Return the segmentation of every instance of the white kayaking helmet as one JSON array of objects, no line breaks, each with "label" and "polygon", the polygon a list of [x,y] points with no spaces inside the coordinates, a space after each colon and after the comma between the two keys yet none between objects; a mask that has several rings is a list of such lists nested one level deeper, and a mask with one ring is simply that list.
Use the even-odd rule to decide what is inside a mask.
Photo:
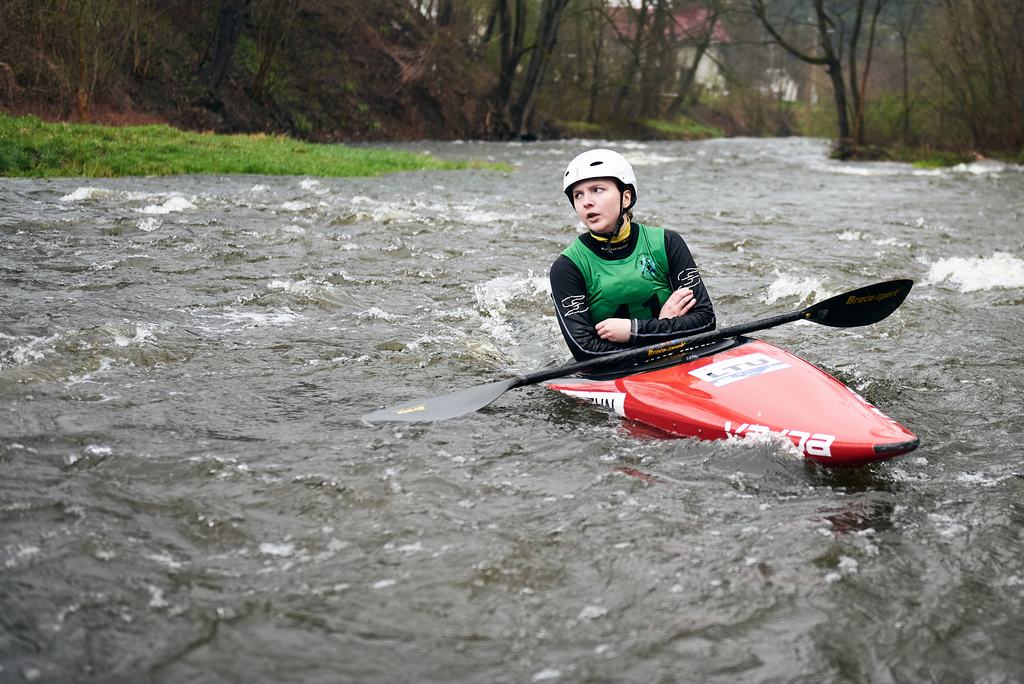
[{"label": "white kayaking helmet", "polygon": [[574,206],[571,190],[577,182],[598,178],[614,178],[619,182],[620,190],[631,189],[631,199],[629,205],[625,207],[623,211],[628,211],[637,201],[636,178],[631,166],[621,154],[609,149],[593,149],[582,153],[575,157],[569,164],[565,172],[563,180],[563,189],[570,202]]}]

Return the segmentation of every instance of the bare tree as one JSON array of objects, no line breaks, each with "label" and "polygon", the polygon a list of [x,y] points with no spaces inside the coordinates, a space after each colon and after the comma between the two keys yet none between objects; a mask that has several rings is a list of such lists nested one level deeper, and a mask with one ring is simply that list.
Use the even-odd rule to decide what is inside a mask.
[{"label": "bare tree", "polygon": [[858,44],[863,20],[864,2],[858,2],[849,45],[848,65],[854,115],[853,130],[853,137],[857,145],[864,145],[864,110],[868,75],[870,70],[875,40],[875,33],[879,14],[886,0],[875,0],[866,52],[864,70],[858,82],[857,66],[858,62]]},{"label": "bare tree", "polygon": [[677,86],[677,93],[670,103],[665,114],[670,118],[675,118],[688,99],[692,98],[698,70],[714,39],[715,33],[718,28],[721,10],[716,2],[702,15],[702,20],[699,25],[692,27],[685,26],[679,27],[682,33],[680,43],[676,46],[677,50],[689,48],[693,51],[691,61],[680,70],[680,76]]},{"label": "bare tree", "polygon": [[639,6],[634,8],[622,7],[618,9],[620,16],[626,17],[626,21],[619,24],[613,22],[618,39],[627,46],[629,56],[613,105],[613,119],[620,119],[638,76],[643,71],[648,35],[648,20],[650,16],[651,0],[640,0]]},{"label": "bare tree", "polygon": [[642,54],[639,73],[640,90],[637,96],[641,111],[656,117],[660,112],[660,100],[666,78],[671,70],[665,67],[668,60],[668,36],[671,30],[671,23],[674,22],[667,0],[653,0],[650,9],[649,30],[646,40],[642,42]]},{"label": "bare tree", "polygon": [[902,110],[901,115],[901,133],[902,143],[905,147],[910,145],[910,132],[911,116],[909,64],[910,58],[910,38],[921,16],[922,0],[911,0],[907,2],[900,2],[894,3],[893,20],[894,28],[899,41],[900,49],[901,91]]},{"label": "bare tree", "polygon": [[603,66],[605,58],[604,51],[605,44],[604,15],[603,11],[604,0],[599,0],[590,15],[595,20],[591,23],[590,28],[592,35],[590,58],[591,63],[589,72],[590,84],[588,95],[588,101],[586,121],[592,124],[595,120],[598,100],[602,92],[602,80],[604,72]]},{"label": "bare tree", "polygon": [[496,128],[503,129],[507,136],[513,129],[511,102],[515,77],[524,52],[523,46],[526,26],[526,0],[495,0],[490,27],[496,19],[499,54],[498,61],[498,81],[493,97],[500,121],[493,122]]},{"label": "bare tree", "polygon": [[255,97],[261,96],[265,91],[275,56],[278,51],[289,37],[293,28],[298,9],[298,0],[252,0],[251,17],[257,56],[257,67],[248,86],[249,92]]},{"label": "bare tree", "polygon": [[[532,122],[536,109],[536,99],[547,69],[551,55],[557,42],[561,18],[569,0],[541,0],[532,43],[526,46],[526,32],[528,20],[528,0],[495,0],[487,30],[489,36],[496,23],[498,46],[498,82],[493,95],[498,118],[491,126],[500,136],[526,137],[531,135]],[[517,78],[523,58],[528,55],[529,59],[525,75],[521,80]]]},{"label": "bare tree", "polygon": [[72,110],[76,119],[87,120],[91,118],[96,89],[108,76],[124,51],[124,37],[116,23],[116,15],[119,8],[107,0],[59,0],[31,10],[46,15],[42,22],[45,31],[44,40],[49,43],[46,53],[65,63],[70,72]]},{"label": "bare tree", "polygon": [[249,0],[223,0],[218,13],[213,39],[200,66],[199,76],[214,97],[228,69],[248,8]]},{"label": "bare tree", "polygon": [[[803,49],[792,38],[787,36],[774,17],[770,16],[765,0],[750,0],[751,7],[773,39],[789,53],[807,63],[824,67],[831,81],[837,118],[838,134],[836,154],[839,158],[848,158],[853,154],[851,116],[848,100],[850,88],[854,89],[853,98],[859,104],[861,92],[856,81],[857,44],[867,0],[855,0],[855,18],[848,24],[837,0],[831,3],[821,0],[811,0],[812,23],[817,39],[817,50]],[[844,78],[841,57],[848,30],[852,36],[850,40],[852,46],[848,54],[851,78],[849,86]],[[854,113],[856,117],[861,111],[859,105]],[[870,43],[875,39],[872,31]]]},{"label": "bare tree", "polygon": [[[967,130],[973,150],[1007,149],[1019,152],[1024,144],[1024,48],[1019,34],[1020,26],[1024,25],[1024,0],[943,0],[941,9],[930,26],[933,32],[926,55],[939,77],[941,86],[953,99],[950,114]],[[946,103],[942,100],[940,115],[945,111]]]},{"label": "bare tree", "polygon": [[514,129],[519,137],[525,137],[531,134],[532,122],[535,110],[538,91],[548,67],[549,61],[557,41],[561,17],[570,0],[542,0],[539,21],[526,75],[519,92],[519,96],[514,108]]}]

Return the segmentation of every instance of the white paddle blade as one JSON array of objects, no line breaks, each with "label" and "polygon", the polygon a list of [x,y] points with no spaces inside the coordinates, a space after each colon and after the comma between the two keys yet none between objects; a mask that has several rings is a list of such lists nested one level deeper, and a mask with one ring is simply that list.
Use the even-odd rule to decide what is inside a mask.
[{"label": "white paddle blade", "polygon": [[518,378],[513,378],[461,390],[445,395],[408,402],[380,409],[364,415],[361,419],[364,423],[373,424],[387,422],[425,422],[445,420],[474,412],[490,404],[506,391],[516,385]]}]

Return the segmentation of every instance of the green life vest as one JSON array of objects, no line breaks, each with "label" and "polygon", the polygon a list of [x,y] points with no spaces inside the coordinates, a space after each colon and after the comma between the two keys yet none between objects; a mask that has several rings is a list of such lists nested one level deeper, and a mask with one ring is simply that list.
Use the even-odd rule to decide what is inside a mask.
[{"label": "green life vest", "polygon": [[588,294],[591,319],[596,323],[611,317],[644,319],[657,318],[663,305],[671,293],[668,281],[669,268],[663,228],[648,227],[634,222],[631,229],[638,232],[636,245],[631,255],[623,259],[607,260],[595,254],[578,238],[562,253],[576,265],[584,277]]}]

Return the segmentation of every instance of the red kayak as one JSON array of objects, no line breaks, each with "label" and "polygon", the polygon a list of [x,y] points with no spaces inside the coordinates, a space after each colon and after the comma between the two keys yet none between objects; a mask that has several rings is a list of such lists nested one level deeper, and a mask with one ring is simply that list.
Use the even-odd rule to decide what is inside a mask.
[{"label": "red kayak", "polygon": [[763,341],[738,336],[718,343],[694,360],[610,379],[560,378],[547,383],[548,388],[616,410],[619,415],[677,435],[711,439],[771,434],[788,437],[806,457],[831,467],[858,466],[894,457],[914,450],[920,442],[916,436],[839,381],[799,357]]}]

